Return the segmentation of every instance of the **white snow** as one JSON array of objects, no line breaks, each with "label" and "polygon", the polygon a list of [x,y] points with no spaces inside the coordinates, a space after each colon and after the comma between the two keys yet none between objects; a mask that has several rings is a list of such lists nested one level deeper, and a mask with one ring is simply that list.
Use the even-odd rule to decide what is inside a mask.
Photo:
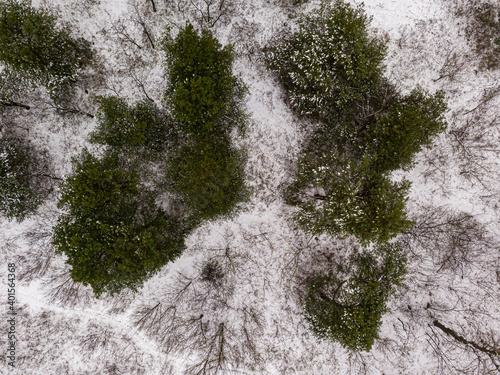
[{"label": "white snow", "polygon": [[[48,259],[48,271],[36,280],[17,282],[17,307],[22,308],[18,326],[18,369],[10,372],[4,360],[7,327],[4,321],[0,329],[0,373],[48,375],[71,374],[145,374],[150,375],[185,374],[187,367],[199,358],[195,348],[167,352],[159,331],[138,328],[136,312],[145,307],[175,305],[182,317],[203,315],[207,324],[219,324],[238,333],[229,343],[242,352],[240,372],[247,374],[315,374],[322,375],[369,374],[454,374],[454,366],[469,366],[470,374],[484,374],[470,349],[465,349],[431,325],[436,319],[471,340],[479,342],[478,332],[500,332],[499,280],[500,260],[498,249],[487,249],[465,266],[463,273],[437,269],[430,254],[421,251],[412,258],[406,284],[391,301],[391,311],[384,316],[380,339],[369,353],[350,353],[337,344],[319,340],[312,335],[303,316],[299,298],[301,272],[319,260],[320,252],[344,251],[338,241],[327,236],[315,237],[300,231],[291,219],[293,210],[283,204],[282,191],[293,175],[295,160],[308,130],[294,116],[284,101],[284,95],[277,82],[264,68],[257,54],[244,55],[252,46],[261,47],[284,26],[295,28],[297,9],[284,9],[270,0],[234,1],[234,16],[227,22],[218,24],[214,31],[223,44],[238,39],[236,50],[241,53],[233,67],[250,89],[246,104],[250,119],[246,137],[235,139],[235,143],[248,149],[247,182],[253,189],[251,199],[234,218],[204,224],[187,239],[188,249],[177,261],[166,266],[137,293],[124,292],[113,298],[95,299],[87,287],[79,288],[74,299],[64,302],[53,297],[53,288],[60,285],[68,271],[62,257],[40,242],[30,243],[25,234],[30,231],[49,231],[56,218],[55,198],[40,209],[40,215],[21,224],[0,219],[0,264],[1,289],[6,299],[6,264],[31,265],[38,259]],[[450,110],[447,116],[452,131],[464,121],[463,113],[477,106],[485,89],[498,87],[500,72],[476,72],[477,61],[456,20],[447,10],[446,1],[418,0],[365,0],[365,10],[373,19],[373,32],[388,34],[387,76],[405,92],[418,85],[430,91],[444,90]],[[76,33],[93,41],[108,78],[102,89],[90,95],[118,94],[133,101],[144,97],[143,89],[160,104],[164,85],[163,57],[158,47],[154,50],[145,46],[141,29],[133,20],[134,0],[45,0],[33,4],[57,7],[62,17],[78,29]],[[445,207],[474,215],[497,238],[500,233],[498,153],[484,152],[486,186],[461,174],[459,156],[453,153],[450,132],[436,139],[434,148],[419,153],[415,169],[394,173],[394,178],[404,177],[413,182],[407,211],[416,218],[424,206]],[[55,174],[62,177],[71,171],[71,158],[88,146],[85,138],[95,125],[95,120],[81,116],[63,120],[49,109],[42,109],[43,118],[32,116],[30,139],[48,149],[55,162]],[[149,1],[137,2],[158,42],[166,25],[182,26],[186,18],[196,21],[196,13],[175,11],[180,0],[155,1],[160,11],[153,15]],[[236,262],[234,270],[229,271],[224,290],[206,292],[205,285],[200,279],[200,270],[205,261],[214,258]],[[438,79],[445,60],[454,51],[464,63],[455,80]],[[244,319],[250,319],[249,310],[256,314],[260,323],[247,322],[259,360],[252,359],[241,332]],[[142,49],[122,41],[113,26],[122,21]],[[187,298],[171,299],[179,286],[179,276],[193,279]],[[235,24],[259,32],[237,39]],[[500,102],[497,97],[488,104],[487,119],[492,118]],[[212,293],[209,302],[195,304],[189,299],[206,293]],[[96,337],[101,340],[94,350],[88,350],[89,340]],[[303,7],[307,12],[320,4],[312,1]],[[498,124],[491,136],[499,141]],[[132,73],[145,83],[140,88]],[[187,336],[184,330],[166,331]]]}]

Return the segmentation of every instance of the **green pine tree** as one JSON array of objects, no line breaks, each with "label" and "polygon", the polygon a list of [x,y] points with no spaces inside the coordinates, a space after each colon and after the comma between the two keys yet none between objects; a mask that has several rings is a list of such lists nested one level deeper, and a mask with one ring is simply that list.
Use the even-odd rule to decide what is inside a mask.
[{"label": "green pine tree", "polygon": [[305,316],[309,323],[313,332],[319,337],[338,342],[347,348],[356,351],[369,351],[377,338],[383,314],[387,311],[387,303],[396,286],[400,285],[406,272],[406,258],[400,245],[396,243],[377,247],[373,253],[366,252],[355,254],[349,261],[347,265],[340,266],[336,273],[327,275],[319,275],[310,279],[307,284],[305,302]]},{"label": "green pine tree", "polygon": [[172,191],[180,195],[185,205],[196,220],[209,220],[221,215],[229,215],[237,204],[246,198],[248,190],[245,185],[244,176],[244,158],[241,152],[235,149],[226,141],[222,141],[213,136],[202,141],[193,141],[180,147],[175,156],[170,160],[167,175],[170,181]]},{"label": "green pine tree", "polygon": [[233,128],[243,129],[246,117],[241,109],[240,103],[246,91],[245,87],[239,79],[232,74],[233,51],[231,46],[222,47],[218,41],[208,29],[203,29],[199,34],[189,22],[174,39],[166,36],[163,41],[163,48],[166,54],[169,73],[168,86],[166,93],[167,102],[171,105],[173,116],[180,122],[182,131],[198,138],[204,138],[206,134],[226,136]]},{"label": "green pine tree", "polygon": [[269,69],[275,73],[285,89],[291,106],[300,115],[309,116],[327,123],[335,122],[339,114],[356,108],[356,103],[369,93],[376,91],[382,79],[383,68],[382,64],[386,49],[384,43],[378,39],[369,35],[368,30],[370,20],[361,8],[354,8],[343,1],[337,0],[332,5],[324,6],[316,13],[311,16],[303,18],[298,31],[290,35],[278,38],[266,51],[266,62]]},{"label": "green pine tree", "polygon": [[152,152],[162,152],[175,140],[176,130],[174,121],[161,111],[152,101],[148,100],[139,101],[133,106],[129,106],[124,99],[116,97],[99,97],[98,124],[96,129],[91,135],[90,140],[93,142],[110,146],[115,149],[127,153],[127,152],[136,153],[141,151]]},{"label": "green pine tree", "polygon": [[68,178],[62,186],[59,207],[65,211],[54,228],[53,243],[57,252],[64,253],[70,266],[73,280],[91,286],[97,296],[106,293],[112,295],[126,288],[136,290],[146,280],[168,262],[179,256],[184,247],[184,232],[182,224],[156,207],[154,203],[154,195],[140,184],[137,173],[124,169],[117,154],[108,154],[99,160],[86,151],[74,163],[75,173]]},{"label": "green pine tree", "polygon": [[92,57],[90,43],[82,38],[72,38],[69,26],[57,26],[56,17],[44,10],[36,9],[30,5],[30,1],[20,0],[7,0],[0,3],[0,61],[19,74],[28,77],[52,90],[75,80],[79,70],[88,64]]},{"label": "green pine tree", "polygon": [[168,88],[165,95],[178,126],[180,142],[169,156],[167,170],[167,184],[183,203],[191,215],[190,220],[195,223],[231,213],[236,205],[247,197],[247,189],[244,182],[244,154],[231,146],[231,133],[233,129],[244,130],[247,116],[242,109],[241,103],[246,89],[239,79],[232,74],[233,52],[231,46],[222,47],[209,30],[205,29],[198,33],[189,22],[175,38],[165,37],[162,45],[167,56],[169,74]]},{"label": "green pine tree", "polygon": [[296,217],[304,229],[316,233],[326,232],[335,235],[354,235],[363,243],[387,241],[408,228],[412,223],[406,218],[405,205],[409,182],[391,182],[387,175],[393,170],[410,166],[416,153],[432,142],[433,137],[445,129],[444,113],[446,107],[442,93],[431,95],[417,88],[410,94],[403,97],[383,75],[384,69],[382,62],[386,52],[383,42],[368,34],[369,19],[361,8],[355,8],[341,0],[337,0],[333,6],[324,5],[318,13],[304,19],[298,32],[277,40],[267,51],[266,60],[270,69],[274,71],[289,96],[291,106],[298,114],[308,116],[320,121],[299,158],[297,178],[286,191],[288,203],[300,206]]},{"label": "green pine tree", "polygon": [[439,92],[434,95],[430,95],[419,89],[415,89],[409,95],[396,98],[386,111],[382,111],[372,117],[373,121],[367,125],[365,130],[361,137],[362,141],[366,145],[365,150],[373,157],[372,169],[384,173],[401,168],[405,168],[411,165],[414,155],[419,152],[422,148],[431,144],[433,137],[447,129],[444,117],[446,106],[443,93]]},{"label": "green pine tree", "polygon": [[[359,161],[340,157],[334,148],[323,145],[319,156],[315,157],[310,153],[303,155],[299,162],[299,171],[296,181],[287,189],[289,203],[297,205],[301,208],[296,214],[297,221],[307,231],[320,234],[325,232],[334,236],[353,235],[362,243],[367,244],[372,241],[382,243],[392,238],[411,226],[412,222],[407,219],[405,209],[406,197],[409,187],[409,183],[405,181],[399,183],[391,182],[387,177],[373,172],[371,159],[365,158]],[[311,192],[320,190],[321,194]]]}]

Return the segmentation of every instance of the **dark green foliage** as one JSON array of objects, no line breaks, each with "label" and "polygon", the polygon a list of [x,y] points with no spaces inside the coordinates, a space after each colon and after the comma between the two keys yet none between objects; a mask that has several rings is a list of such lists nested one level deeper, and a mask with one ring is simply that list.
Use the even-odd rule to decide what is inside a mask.
[{"label": "dark green foliage", "polygon": [[305,302],[305,314],[313,330],[318,336],[340,342],[344,346],[353,350],[370,350],[378,334],[382,316],[386,311],[387,300],[405,272],[405,260],[399,244],[392,245],[387,242],[413,225],[407,218],[405,208],[409,186],[408,181],[392,182],[388,174],[395,169],[409,167],[415,154],[431,143],[433,137],[445,129],[443,114],[446,109],[442,92],[431,96],[419,89],[404,97],[383,76],[384,42],[368,34],[369,19],[360,8],[353,8],[342,0],[336,0],[332,6],[324,6],[318,14],[303,20],[298,32],[277,40],[266,52],[266,62],[285,88],[292,108],[300,115],[318,120],[319,124],[299,157],[297,177],[286,191],[287,202],[300,207],[295,216],[302,228],[316,234],[327,233],[334,236],[354,236],[365,246],[376,243],[376,252],[358,254],[334,273],[313,277],[308,281]]},{"label": "dark green foliage", "polygon": [[[300,205],[301,210],[297,212],[296,217],[301,226],[308,231],[315,233],[326,232],[334,236],[353,235],[364,244],[372,241],[383,243],[409,227],[412,223],[406,218],[405,205],[409,183],[405,181],[399,183],[391,182],[387,177],[373,173],[371,167],[372,161],[366,158],[360,161],[349,159],[343,159],[335,153],[335,148],[323,152],[316,158],[312,153],[306,154],[299,160],[299,172],[296,181],[287,190],[289,203]],[[322,189],[320,194],[313,194],[314,189]]]},{"label": "dark green foliage", "polygon": [[227,134],[235,127],[243,128],[245,117],[239,106],[246,90],[243,84],[232,73],[233,52],[230,46],[222,47],[209,30],[203,29],[200,36],[190,23],[185,28],[181,30],[174,40],[166,36],[163,42],[163,48],[166,54],[169,73],[169,81],[166,96],[167,100],[171,105],[173,115],[181,124],[183,132],[201,138],[208,134]]},{"label": "dark green foliage", "polygon": [[375,159],[372,165],[373,170],[383,173],[400,168],[408,167],[411,163],[414,155],[421,150],[423,146],[427,146],[431,144],[433,137],[445,130],[446,124],[444,117],[446,106],[443,93],[439,92],[434,95],[429,95],[417,89],[407,96],[395,99],[385,113],[375,115],[372,123],[368,125],[365,132],[362,136],[362,141],[369,145],[366,151]]},{"label": "dark green foliage", "polygon": [[[74,162],[74,173],[63,185],[60,207],[66,209],[54,230],[53,243],[57,250],[67,255],[73,280],[91,286],[98,297],[103,293],[116,294],[125,288],[136,289],[161,267],[178,256],[183,251],[185,235],[203,220],[230,213],[234,207],[245,195],[242,155],[230,146],[229,133],[234,126],[243,127],[244,115],[239,106],[244,90],[231,73],[232,53],[229,48],[222,49],[208,31],[203,31],[201,37],[189,26],[173,41],[165,41],[171,74],[167,96],[174,119],[162,111],[151,101],[141,101],[130,107],[123,98],[103,97],[99,98],[98,126],[91,136],[91,141],[108,146],[106,155],[99,160],[86,152]],[[157,192],[164,187],[168,188],[170,209],[179,208],[178,216],[184,215],[182,221],[168,215],[156,207],[154,188]],[[155,168],[155,176],[151,178],[150,167]],[[166,173],[157,172],[163,168]]]},{"label": "dark green foliage", "polygon": [[298,175],[287,191],[287,202],[301,207],[297,217],[302,227],[315,233],[327,232],[333,235],[354,235],[363,243],[386,241],[411,226],[404,210],[409,183],[405,181],[398,183],[391,182],[387,174],[396,169],[409,167],[415,154],[431,143],[433,137],[446,128],[443,113],[446,108],[442,92],[431,96],[418,88],[406,96],[402,96],[391,83],[384,78],[382,61],[385,55],[384,43],[368,34],[369,19],[360,8],[354,8],[340,0],[332,6],[326,6],[317,14],[304,20],[298,33],[277,41],[267,52],[267,61],[270,69],[274,71],[286,90],[293,108],[301,115],[306,115],[320,121],[320,126],[313,133],[298,162]]},{"label": "dark green foliage", "polygon": [[96,130],[91,134],[91,141],[97,143],[107,145],[124,152],[128,149],[132,152],[137,152],[141,150],[160,152],[165,150],[170,142],[172,142],[175,136],[174,121],[158,109],[154,102],[147,100],[138,102],[132,107],[128,106],[124,99],[116,97],[101,97],[99,100],[99,105],[98,117],[99,123]]},{"label": "dark green foliage", "polygon": [[334,120],[339,114],[349,110],[368,93],[376,91],[382,76],[382,62],[385,56],[385,46],[379,39],[369,36],[368,31],[369,19],[360,8],[353,8],[342,1],[337,1],[331,6],[323,7],[319,13],[303,20],[299,31],[290,36],[278,39],[267,51],[266,59],[269,69],[276,73],[287,92],[291,106],[301,115],[306,115],[327,122]]},{"label": "dark green foliage", "polygon": [[339,267],[336,274],[322,275],[311,278],[307,284],[305,302],[305,315],[314,333],[320,337],[337,341],[345,347],[357,351],[369,351],[377,338],[382,316],[387,310],[387,303],[396,286],[400,285],[402,279],[406,272],[406,258],[403,253],[400,244],[387,244],[376,249],[373,254],[367,252],[353,255],[346,266]]},{"label": "dark green foliage", "polygon": [[212,219],[217,216],[230,214],[236,204],[245,199],[247,191],[244,181],[244,159],[241,153],[230,146],[228,142],[213,137],[202,141],[194,141],[182,146],[170,162],[167,174],[170,178],[172,190],[181,196],[184,203],[191,213],[200,220]]},{"label": "dark green foliage", "polygon": [[244,155],[231,146],[231,131],[235,129],[244,130],[246,115],[241,108],[241,102],[246,89],[238,79],[232,75],[233,53],[231,47],[222,47],[210,31],[205,29],[199,33],[188,23],[173,40],[168,37],[164,39],[163,45],[166,53],[170,75],[166,98],[172,107],[172,113],[179,125],[180,144],[169,156],[167,172],[168,184],[173,192],[178,195],[191,215],[190,220],[195,223],[231,213],[236,204],[243,200],[248,193],[244,183]]},{"label": "dark green foliage", "polygon": [[46,183],[46,171],[40,158],[31,145],[20,138],[16,136],[5,135],[0,138],[0,210],[7,218],[22,221],[30,214],[34,212],[43,201],[50,190]]},{"label": "dark green foliage", "polygon": [[431,144],[434,137],[445,130],[447,125],[444,118],[444,114],[447,108],[444,98],[444,94],[440,91],[432,96],[420,88],[414,89],[409,95],[401,96],[390,83],[384,81],[379,88],[379,92],[367,95],[364,99],[357,103],[357,111],[340,114],[336,120],[326,124],[316,131],[311,140],[311,149],[325,148],[321,143],[326,143],[328,149],[336,148],[339,154],[348,155],[353,159],[358,160],[365,158],[370,159],[370,170],[375,173],[384,174],[400,168],[407,168],[411,165],[414,155]]},{"label": "dark green foliage", "polygon": [[91,60],[92,54],[89,42],[81,38],[73,38],[67,25],[61,27],[56,24],[56,17],[46,11],[33,8],[28,1],[20,1],[8,0],[0,2],[0,60],[19,74],[27,76],[50,89],[54,89],[66,84],[75,80],[78,70],[84,67]]},{"label": "dark green foliage", "polygon": [[67,263],[72,266],[71,275],[74,280],[91,286],[98,297],[104,292],[112,295],[127,287],[135,291],[143,282],[168,262],[176,258],[182,251],[184,234],[181,223],[156,208],[153,195],[139,183],[138,175],[133,171],[124,170],[118,157],[112,153],[99,160],[85,151],[81,157],[73,162],[75,173],[66,180],[62,187],[59,206],[66,210],[54,228],[53,243],[57,251],[65,254],[68,258]]}]

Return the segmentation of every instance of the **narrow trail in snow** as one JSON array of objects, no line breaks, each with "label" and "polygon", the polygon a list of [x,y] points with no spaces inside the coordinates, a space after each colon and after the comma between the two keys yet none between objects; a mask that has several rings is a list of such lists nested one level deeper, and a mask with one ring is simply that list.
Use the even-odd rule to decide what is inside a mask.
[{"label": "narrow trail in snow", "polygon": [[18,303],[27,304],[32,309],[37,309],[41,311],[49,311],[66,316],[72,314],[90,320],[96,320],[100,323],[102,323],[114,328],[117,332],[130,338],[132,342],[146,354],[150,355],[156,358],[161,358],[166,359],[166,354],[159,350],[156,346],[153,340],[148,339],[145,334],[136,328],[134,328],[126,316],[122,316],[110,315],[103,311],[61,306],[47,302],[42,298],[38,296],[43,294],[37,292],[31,283],[29,290],[21,287],[18,289]]}]

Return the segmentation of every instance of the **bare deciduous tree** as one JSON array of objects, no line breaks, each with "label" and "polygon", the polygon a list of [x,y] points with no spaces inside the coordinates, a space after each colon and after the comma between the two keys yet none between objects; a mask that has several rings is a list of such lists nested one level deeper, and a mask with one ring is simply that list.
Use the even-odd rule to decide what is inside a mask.
[{"label": "bare deciduous tree", "polygon": [[46,294],[49,300],[49,301],[71,306],[81,304],[86,305],[90,305],[96,300],[90,287],[86,287],[80,283],[73,280],[67,267],[63,269],[52,273],[43,281],[47,288]]},{"label": "bare deciduous tree", "polygon": [[456,157],[461,176],[472,182],[479,182],[486,191],[494,192],[496,179],[498,176],[497,168],[493,162],[500,154],[500,149],[496,135],[500,126],[500,117],[484,107],[500,93],[500,89],[485,91],[480,103],[476,107],[462,115],[456,115],[452,125],[448,131],[448,135],[453,152]]},{"label": "bare deciduous tree", "polygon": [[414,255],[430,257],[437,268],[434,272],[439,272],[443,269],[449,269],[453,271],[461,270],[462,274],[467,266],[487,250],[494,247],[494,241],[484,226],[471,215],[463,212],[459,212],[441,207],[429,207],[424,208],[422,213],[414,219],[415,225],[407,231],[404,240],[411,251],[416,244],[419,248],[412,251]]},{"label": "bare deciduous tree", "polygon": [[188,14],[194,16],[197,21],[201,26],[205,26],[211,28],[215,26],[219,22],[226,22],[234,13],[234,0],[166,0],[169,1],[175,2],[175,6],[176,10],[186,16]]},{"label": "bare deciduous tree", "polygon": [[446,53],[443,64],[442,65],[438,72],[439,76],[432,81],[436,82],[445,79],[450,81],[454,81],[458,79],[461,73],[468,62],[466,56],[453,50],[447,50]]},{"label": "bare deciduous tree", "polygon": [[448,374],[487,375],[491,375],[500,373],[500,350],[499,339],[495,332],[491,331],[485,334],[476,330],[473,333],[474,338],[465,337],[465,335],[458,332],[449,325],[443,323],[438,320],[434,320],[429,324],[430,330],[427,334],[428,342],[440,364],[443,374]]},{"label": "bare deciduous tree", "polygon": [[229,243],[222,243],[221,247],[205,249],[205,256],[194,265],[193,272],[179,272],[161,299],[153,303],[139,305],[134,314],[134,322],[137,327],[147,332],[149,336],[157,340],[165,352],[189,354],[193,360],[187,365],[186,373],[195,375],[222,374],[243,364],[253,367],[258,366],[261,358],[256,341],[263,328],[263,318],[250,301],[233,300],[234,289],[244,281],[241,277],[241,266],[252,261],[230,248]]}]

